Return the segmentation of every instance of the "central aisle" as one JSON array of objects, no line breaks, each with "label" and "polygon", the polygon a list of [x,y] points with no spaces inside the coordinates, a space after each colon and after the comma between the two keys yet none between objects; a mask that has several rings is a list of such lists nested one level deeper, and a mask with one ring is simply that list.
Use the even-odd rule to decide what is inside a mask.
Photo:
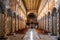
[{"label": "central aisle", "polygon": [[30,29],[25,33],[27,34],[15,34],[7,37],[9,38],[6,40],[57,40],[57,37],[55,36],[53,36],[46,34],[47,35],[43,34],[38,34],[36,30],[37,29]]},{"label": "central aisle", "polygon": [[23,39],[24,40],[39,40],[40,38],[36,30],[34,29],[29,29]]}]

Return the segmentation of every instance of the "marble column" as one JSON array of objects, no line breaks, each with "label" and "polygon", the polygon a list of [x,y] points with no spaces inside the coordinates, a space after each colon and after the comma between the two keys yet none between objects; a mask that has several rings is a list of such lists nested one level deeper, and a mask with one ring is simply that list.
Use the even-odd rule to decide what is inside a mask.
[{"label": "marble column", "polygon": [[[58,40],[60,40],[60,4],[58,8],[59,16],[59,36]],[[60,1],[60,0],[58,1],[59,3]]]},{"label": "marble column", "polygon": [[[6,20],[5,22],[6,18],[5,8],[5,4],[4,6],[3,2],[0,2],[0,38],[1,38],[7,39],[5,37],[5,26]],[[1,39],[1,40],[2,40],[3,39]]]}]

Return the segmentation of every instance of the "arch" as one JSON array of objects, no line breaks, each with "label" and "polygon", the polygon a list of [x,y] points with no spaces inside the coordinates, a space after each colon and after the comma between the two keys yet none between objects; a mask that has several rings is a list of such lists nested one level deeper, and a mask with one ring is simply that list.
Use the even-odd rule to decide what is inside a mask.
[{"label": "arch", "polygon": [[57,9],[55,7],[52,9],[52,14],[54,11],[55,13]]},{"label": "arch", "polygon": [[34,13],[30,13],[27,17],[32,19],[37,17],[36,16]]},{"label": "arch", "polygon": [[57,9],[54,7],[52,11],[52,33],[53,35],[57,35],[57,11],[56,13]]},{"label": "arch", "polygon": [[12,11],[10,7],[8,10],[7,8],[7,14],[8,16],[12,16]]},{"label": "arch", "polygon": [[50,14],[50,12],[48,12],[48,17]]},{"label": "arch", "polygon": [[54,16],[55,12],[56,14],[57,9],[54,7],[52,10],[52,16]]},{"label": "arch", "polygon": [[32,23],[36,22],[37,17],[36,16],[34,13],[29,13],[31,14],[27,15],[27,22],[29,23],[34,22]]},{"label": "arch", "polygon": [[33,11],[29,11],[28,13],[27,11],[27,16],[31,13],[32,13],[37,16],[36,14],[37,13]]}]

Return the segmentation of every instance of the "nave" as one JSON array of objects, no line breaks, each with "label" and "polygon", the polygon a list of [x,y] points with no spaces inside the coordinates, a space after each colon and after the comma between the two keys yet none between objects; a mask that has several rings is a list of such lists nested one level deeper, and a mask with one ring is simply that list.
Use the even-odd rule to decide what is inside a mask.
[{"label": "nave", "polygon": [[27,29],[29,30],[25,33],[27,34],[15,34],[12,36],[8,36],[8,39],[6,40],[57,40],[57,36],[52,36],[49,34],[38,34],[36,30],[37,29]]},{"label": "nave", "polygon": [[60,0],[0,0],[0,40],[60,40]]}]

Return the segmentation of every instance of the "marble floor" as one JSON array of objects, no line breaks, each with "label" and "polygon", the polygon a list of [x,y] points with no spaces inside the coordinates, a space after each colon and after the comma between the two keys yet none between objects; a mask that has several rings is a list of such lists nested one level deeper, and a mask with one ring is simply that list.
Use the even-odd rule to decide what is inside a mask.
[{"label": "marble floor", "polygon": [[57,40],[57,37],[55,36],[47,35],[43,34],[45,35],[41,34],[38,34],[35,29],[30,29],[25,33],[27,34],[15,34],[12,36],[8,36],[8,39],[6,40]]}]

